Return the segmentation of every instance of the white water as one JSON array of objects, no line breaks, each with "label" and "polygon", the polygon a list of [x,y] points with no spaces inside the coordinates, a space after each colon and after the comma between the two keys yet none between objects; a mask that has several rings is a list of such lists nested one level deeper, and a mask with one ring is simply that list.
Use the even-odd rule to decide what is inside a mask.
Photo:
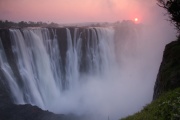
[{"label": "white water", "polygon": [[[62,74],[62,68],[61,58],[56,36],[56,31],[53,31],[53,39],[50,38],[50,34],[48,29],[35,28],[37,29],[24,29],[21,31],[18,29],[10,29],[11,36],[12,50],[14,54],[15,60],[20,74],[23,84],[22,86],[14,81],[16,80],[11,69],[8,64],[5,55],[2,44],[1,44],[1,57],[5,59],[1,59],[1,68],[5,71],[6,77],[10,85],[13,83],[12,90],[14,97],[16,103],[20,104],[29,103],[40,107],[46,109],[56,112],[49,102],[56,104],[58,104],[57,101],[61,100],[61,95],[63,91],[62,84],[63,79]],[[114,64],[115,61],[113,41],[113,32],[112,28],[97,28],[97,36],[95,29],[91,28],[87,30],[93,34],[88,33],[89,38],[88,38],[86,55],[88,59],[87,64],[90,67],[88,71],[91,75],[94,74],[100,76],[100,74],[111,67],[111,64]],[[74,35],[74,40],[72,39],[70,30],[66,27],[67,39],[66,63],[65,66],[66,74],[64,78],[66,82],[65,86],[67,90],[66,91],[77,88],[80,84],[81,80],[80,66],[82,54],[81,46],[82,48],[82,42],[81,33],[78,32],[79,28],[75,28]],[[74,44],[72,42],[74,41]],[[8,66],[8,68],[5,67]]]},{"label": "white water", "polygon": [[[161,59],[163,49],[166,42],[161,45],[158,44],[163,42],[161,41],[152,40],[151,34],[153,33],[140,31],[132,26],[124,26],[124,28],[120,27],[116,29],[114,28],[88,28],[81,30],[75,27],[74,32],[67,28],[65,29],[67,38],[67,51],[60,51],[59,41],[63,40],[58,38],[56,28],[51,31],[45,28],[31,28],[19,30],[20,29],[10,29],[11,41],[11,47],[13,52],[16,64],[20,74],[21,80],[18,80],[7,60],[5,52],[2,44],[0,41],[0,53],[1,57],[0,62],[1,68],[5,77],[9,84],[15,103],[20,104],[30,103],[30,104],[39,106],[40,108],[57,113],[65,113],[63,114],[73,113],[77,115],[90,115],[92,119],[98,120],[101,119],[107,119],[108,115],[112,119],[117,119],[138,111],[145,105],[151,101],[153,90],[153,86]],[[65,52],[65,64],[63,64],[62,59],[61,52]],[[16,81],[22,81],[21,85]],[[50,32],[52,32],[52,37],[50,36]],[[84,67],[83,71],[80,70]]]}]

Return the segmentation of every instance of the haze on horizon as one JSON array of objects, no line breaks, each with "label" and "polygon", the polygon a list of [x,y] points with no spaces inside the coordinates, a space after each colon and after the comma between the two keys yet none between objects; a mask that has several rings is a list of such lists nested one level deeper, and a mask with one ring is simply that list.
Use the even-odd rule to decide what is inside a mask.
[{"label": "haze on horizon", "polygon": [[[3,20],[8,20],[17,22],[22,21],[35,21],[33,22],[41,21],[45,22],[68,23],[72,23],[95,22],[114,22],[124,20],[132,20],[137,17],[138,18],[140,22],[148,22],[156,17],[151,17],[153,16],[160,13],[161,16],[163,16],[162,11],[157,5],[155,0],[146,0],[148,1],[140,0],[0,0],[0,19]],[[156,12],[159,11],[161,12]]]}]

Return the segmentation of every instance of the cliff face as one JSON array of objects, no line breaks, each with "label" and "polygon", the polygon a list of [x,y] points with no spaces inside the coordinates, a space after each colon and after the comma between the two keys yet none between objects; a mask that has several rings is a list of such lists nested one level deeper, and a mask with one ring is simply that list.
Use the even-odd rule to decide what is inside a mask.
[{"label": "cliff face", "polygon": [[167,45],[164,52],[163,58],[156,81],[155,85],[154,90],[153,100],[157,99],[161,94],[168,91],[169,90],[176,89],[174,88],[180,87],[180,40],[176,41],[174,41]]}]

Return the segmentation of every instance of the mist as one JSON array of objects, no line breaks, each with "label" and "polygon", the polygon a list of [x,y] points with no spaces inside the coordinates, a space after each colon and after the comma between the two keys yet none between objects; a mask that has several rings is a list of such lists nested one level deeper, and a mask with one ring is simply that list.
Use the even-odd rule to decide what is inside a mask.
[{"label": "mist", "polygon": [[[89,80],[79,87],[69,91],[63,96],[63,100],[58,110],[62,113],[73,113],[79,115],[83,115],[85,114],[91,116],[89,119],[97,120],[104,119],[116,120],[120,118],[125,117],[141,110],[145,106],[152,101],[153,91],[155,82],[162,59],[163,52],[166,44],[176,39],[176,32],[174,28],[168,20],[168,16],[165,16],[166,11],[159,7],[155,4],[148,4],[151,3],[156,3],[153,1],[146,2],[142,0],[133,1],[137,3],[143,15],[140,19],[143,25],[142,29],[139,32],[138,30],[135,38],[131,38],[121,39],[122,37],[117,34],[116,39],[117,43],[115,47],[116,51],[117,62],[116,67],[107,72],[102,76],[86,76],[80,79],[87,79]],[[107,0],[104,4],[108,6],[112,13],[115,5],[116,5],[113,1]],[[115,31],[118,32],[118,27]]]},{"label": "mist", "polygon": [[[117,35],[116,39],[117,43],[115,49],[116,47],[116,56],[118,60],[116,67],[107,72],[102,76],[88,76],[80,79],[88,79],[88,82],[82,83],[84,84],[79,87],[69,91],[62,97],[63,99],[59,108],[58,111],[65,114],[72,113],[79,115],[85,115],[92,116],[88,119],[99,120],[105,119],[116,120],[120,118],[125,117],[141,110],[141,109],[152,101],[153,91],[155,82],[158,72],[160,64],[162,60],[163,51],[166,44],[176,39],[176,32],[173,26],[167,20],[169,16],[164,16],[165,11],[157,6],[149,6],[146,2],[138,1],[141,6],[143,13],[145,17],[143,22],[143,26],[141,30],[137,32],[136,38],[128,38],[123,41],[122,36]],[[107,1],[107,5],[108,3],[111,10],[114,5],[108,2],[112,1]],[[118,30],[116,28],[116,33]]]},{"label": "mist", "polygon": [[[75,7],[72,5],[75,1],[78,6],[82,1],[78,2],[75,0],[72,2],[68,1],[72,8],[69,13],[66,11],[70,8],[64,8],[66,15],[62,14],[59,8],[48,12],[46,7],[47,17],[44,12],[42,17],[36,18],[37,14],[32,15],[36,9],[31,12],[32,5],[29,6],[27,12],[30,13],[30,17],[23,14],[26,3],[19,12],[21,16],[15,17],[18,12],[14,14],[12,9],[3,7],[0,4],[0,17],[3,19],[10,19],[15,21],[19,21],[19,18],[23,20],[32,20],[36,21],[40,20],[45,21],[51,20],[59,23],[64,23],[66,20],[69,23],[78,23],[96,21],[103,22],[105,21],[110,22],[126,20],[132,20],[136,17],[138,17],[139,21],[138,25],[140,25],[142,29],[131,28],[134,33],[121,34],[120,28],[116,25],[113,29],[114,40],[116,43],[114,47],[115,55],[114,54],[116,60],[109,69],[105,70],[101,75],[93,76],[95,75],[83,75],[80,77],[80,81],[85,81],[79,85],[68,90],[62,93],[57,100],[53,100],[49,108],[50,111],[59,114],[74,114],[80,116],[84,116],[89,120],[107,120],[108,118],[111,120],[116,120],[120,118],[125,117],[141,110],[146,105],[152,101],[153,91],[156,78],[162,58],[165,45],[170,42],[176,39],[176,32],[173,26],[167,20],[168,16],[163,15],[167,12],[156,5],[156,0],[151,0],[147,1],[141,0],[97,0],[96,2],[92,0],[85,1],[94,7],[96,12],[91,12],[85,8],[79,9],[75,12],[78,17],[72,16]],[[2,0],[0,3],[13,6],[13,2],[10,0],[7,3]],[[42,11],[46,6],[40,8],[36,11]],[[24,0],[18,0],[19,4]],[[33,5],[35,5],[36,1],[32,1]],[[54,15],[51,19],[50,14]],[[81,10],[85,11],[83,15]],[[4,14],[8,11],[7,15]]]},{"label": "mist", "polygon": [[[57,112],[67,114],[72,113],[81,116],[85,115],[90,120],[101,120],[110,118],[110,120],[116,120],[120,118],[125,117],[141,110],[145,106],[152,101],[153,91],[156,78],[162,58],[163,53],[165,45],[171,41],[176,39],[176,33],[172,26],[171,27],[167,20],[162,22],[156,23],[149,25],[143,25],[143,28],[137,32],[136,37],[130,37],[122,40],[122,35],[118,34],[116,37],[116,44],[115,48],[117,62],[110,70],[106,70],[104,73],[99,76],[91,76],[91,75],[80,77],[81,81],[85,80],[88,82],[84,82],[79,86],[67,91],[62,95],[61,100],[57,102],[59,107],[53,111],[57,114]],[[131,36],[131,34],[123,34],[126,36]],[[116,32],[119,31],[117,27]]]},{"label": "mist", "polygon": [[176,32],[173,26],[168,21],[164,20],[169,18],[163,15],[161,9],[158,14],[156,11],[157,15],[153,14],[148,18],[152,18],[146,23],[142,24],[142,27],[139,31],[135,28],[129,28],[135,31],[130,33],[121,34],[120,28],[117,25],[114,33],[116,44],[114,47],[116,55],[116,62],[114,66],[109,70],[105,71],[104,75],[96,76],[92,76],[90,75],[81,77],[81,80],[87,80],[87,82],[83,82],[81,85],[66,92],[62,96],[62,101],[59,102],[59,108],[54,111],[56,114],[57,112],[67,114],[72,113],[81,116],[85,115],[89,120],[100,120],[107,119],[114,120],[131,115],[141,110],[141,109],[152,101],[154,86],[162,58],[165,45],[174,40],[176,40]]}]

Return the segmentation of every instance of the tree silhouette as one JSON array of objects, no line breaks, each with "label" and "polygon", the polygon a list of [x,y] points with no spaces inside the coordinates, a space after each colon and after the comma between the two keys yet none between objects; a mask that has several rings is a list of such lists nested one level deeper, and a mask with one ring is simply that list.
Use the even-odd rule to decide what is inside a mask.
[{"label": "tree silhouette", "polygon": [[170,17],[170,21],[174,24],[179,33],[180,33],[180,0],[156,0],[158,1],[158,5],[161,7],[162,7],[167,10],[168,13]]}]

